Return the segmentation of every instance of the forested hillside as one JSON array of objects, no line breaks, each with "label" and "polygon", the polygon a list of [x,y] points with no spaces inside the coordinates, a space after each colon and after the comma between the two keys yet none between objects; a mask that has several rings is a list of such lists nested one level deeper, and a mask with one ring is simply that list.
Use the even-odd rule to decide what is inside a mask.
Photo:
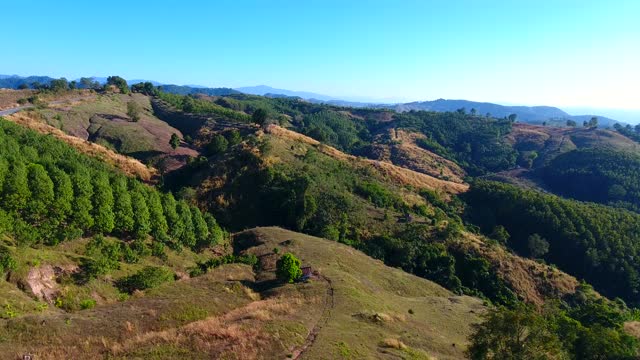
[{"label": "forested hillside", "polygon": [[0,230],[11,235],[22,245],[48,244],[52,245],[71,239],[93,234],[112,234],[124,237],[143,239],[150,234],[160,242],[175,242],[175,246],[185,246],[191,248],[215,243],[221,235],[220,229],[211,215],[201,213],[199,209],[181,201],[176,201],[171,194],[162,194],[134,179],[127,178],[99,161],[80,154],[72,148],[56,139],[35,133],[0,119],[0,141],[3,151],[0,155],[0,184],[2,188],[2,200],[0,208]]},{"label": "forested hillside", "polygon": [[[558,322],[570,321],[575,337],[567,339],[561,331],[549,330],[560,352],[578,360],[587,352],[606,353],[604,349],[586,350],[585,343],[595,335],[603,341],[620,341],[618,354],[634,353],[637,344],[621,331],[623,323],[639,317],[625,305],[637,306],[640,263],[636,262],[640,215],[620,208],[638,210],[633,170],[639,166],[634,142],[617,133],[593,128],[534,127],[475,113],[415,111],[400,113],[382,109],[357,109],[310,103],[296,98],[254,96],[242,94],[169,94],[145,82],[129,88],[120,77],[110,77],[112,83],[90,92],[91,99],[48,107],[46,102],[9,118],[16,123],[54,125],[70,135],[87,128],[89,141],[103,142],[114,149],[156,166],[155,155],[131,150],[147,141],[165,157],[184,157],[172,167],[163,167],[157,188],[126,176],[99,159],[89,157],[50,136],[40,135],[3,120],[1,124],[0,153],[0,233],[8,237],[3,266],[16,284],[28,269],[21,248],[37,248],[58,254],[60,248],[71,248],[83,257],[73,283],[67,286],[62,308],[74,311],[91,298],[88,286],[105,286],[97,293],[112,302],[121,293],[134,293],[149,281],[154,285],[171,280],[173,272],[197,277],[230,261],[256,265],[259,260],[229,249],[223,227],[235,232],[258,226],[278,226],[342,243],[398,269],[438,283],[455,294],[479,297],[492,306],[504,306],[515,314],[552,328]],[[495,174],[505,177],[526,175],[531,186],[571,198],[602,203],[584,203],[510,185],[480,179]],[[523,304],[553,308],[554,315],[528,313]],[[35,96],[61,96],[71,89],[37,91]],[[591,283],[603,298],[578,280]],[[606,319],[594,322],[590,312]],[[147,132],[122,131],[126,127]]]}]

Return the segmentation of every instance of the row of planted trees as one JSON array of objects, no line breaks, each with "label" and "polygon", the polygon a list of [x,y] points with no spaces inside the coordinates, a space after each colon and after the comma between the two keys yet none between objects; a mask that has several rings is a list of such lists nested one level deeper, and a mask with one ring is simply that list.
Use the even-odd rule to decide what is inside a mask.
[{"label": "row of planted trees", "polygon": [[78,153],[75,149],[51,137],[38,134],[0,119],[0,223],[0,233],[10,233],[19,243],[27,245],[38,243],[52,244],[90,234],[109,234],[124,238],[145,238],[149,235],[162,242],[194,249],[206,247],[222,240],[223,232],[213,217],[182,200],[176,200],[171,193],[164,194],[134,179],[127,178],[117,173],[106,164]]}]

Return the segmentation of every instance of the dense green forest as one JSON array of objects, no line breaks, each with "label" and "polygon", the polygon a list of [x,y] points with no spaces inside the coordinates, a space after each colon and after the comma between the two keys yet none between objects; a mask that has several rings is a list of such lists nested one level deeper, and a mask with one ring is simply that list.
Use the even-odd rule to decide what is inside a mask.
[{"label": "dense green forest", "polygon": [[553,191],[561,195],[584,201],[589,201],[625,207],[636,211],[640,210],[640,158],[638,154],[596,149],[585,149],[572,151],[558,156],[546,166],[540,170],[540,174],[545,183]]},{"label": "dense green forest", "polygon": [[81,154],[66,144],[50,136],[41,135],[0,119],[0,148],[4,149],[0,155],[0,233],[10,234],[22,245],[46,244],[53,245],[69,239],[96,234],[112,234],[122,238],[143,239],[150,235],[159,241],[175,247],[183,246],[194,249],[205,247],[218,242],[222,236],[222,231],[213,217],[182,200],[176,200],[170,193],[164,194],[136,180],[124,177],[99,160]]},{"label": "dense green forest", "polygon": [[487,233],[492,233],[497,226],[503,226],[511,236],[507,246],[526,256],[539,257],[558,266],[565,271],[592,284],[600,292],[610,298],[620,297],[634,306],[638,306],[638,294],[640,290],[640,262],[638,258],[640,251],[640,215],[629,211],[591,203],[584,203],[496,182],[478,180],[473,183],[470,191],[462,197],[469,204],[466,213],[467,219],[480,226]]}]

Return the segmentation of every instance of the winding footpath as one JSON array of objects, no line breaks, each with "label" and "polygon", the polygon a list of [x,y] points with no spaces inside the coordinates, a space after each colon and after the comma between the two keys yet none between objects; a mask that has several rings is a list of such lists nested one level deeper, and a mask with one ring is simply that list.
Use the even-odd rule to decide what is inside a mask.
[{"label": "winding footpath", "polygon": [[331,316],[331,312],[335,305],[334,290],[331,280],[320,274],[320,278],[327,283],[327,288],[323,310],[322,314],[306,338],[304,343],[292,352],[292,356],[287,358],[296,360],[300,359],[305,352],[315,343],[317,336],[322,328],[327,323]]}]

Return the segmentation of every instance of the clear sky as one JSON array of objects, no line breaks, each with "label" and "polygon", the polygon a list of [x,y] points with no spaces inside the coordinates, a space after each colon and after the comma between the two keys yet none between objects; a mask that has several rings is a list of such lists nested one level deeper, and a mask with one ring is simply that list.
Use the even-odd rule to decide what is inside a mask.
[{"label": "clear sky", "polygon": [[1,34],[0,74],[65,76],[70,79],[81,76],[117,74],[129,79],[142,78],[168,83],[234,87],[263,84],[286,89],[311,91],[335,96],[401,100],[462,99],[526,105],[553,105],[568,108],[593,108],[640,109],[640,0],[442,0],[438,1],[382,0],[306,0],[130,1],[5,0],[0,7]]}]

